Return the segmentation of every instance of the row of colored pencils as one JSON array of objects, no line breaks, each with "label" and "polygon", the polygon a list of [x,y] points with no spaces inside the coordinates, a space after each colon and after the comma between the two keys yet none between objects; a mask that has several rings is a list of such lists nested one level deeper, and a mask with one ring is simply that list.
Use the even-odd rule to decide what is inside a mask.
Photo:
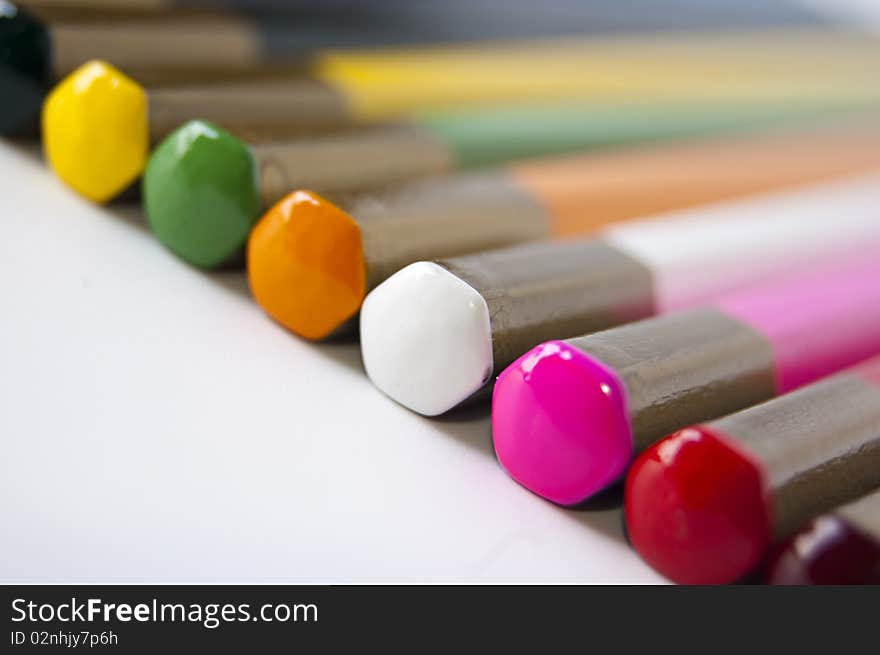
[{"label": "row of colored pencils", "polygon": [[239,8],[234,3],[181,10],[124,2],[73,12],[75,2],[44,0],[24,9],[0,2],[0,130],[25,136],[37,123],[48,165],[72,191],[98,204],[139,194],[152,232],[172,254],[204,269],[245,265],[253,297],[271,318],[310,341],[358,332],[366,373],[385,394],[412,411],[432,417],[492,396],[492,437],[500,464],[514,480],[552,503],[576,507],[625,479],[625,514],[631,543],[647,562],[672,580],[688,583],[729,583],[762,570],[771,582],[879,582],[880,576],[880,91],[875,83],[880,41],[799,11],[761,2],[720,2],[703,14],[688,13],[685,0],[641,1],[613,11],[602,2],[510,3],[480,0],[481,19],[473,20],[475,3],[390,3],[372,12],[353,5]]}]

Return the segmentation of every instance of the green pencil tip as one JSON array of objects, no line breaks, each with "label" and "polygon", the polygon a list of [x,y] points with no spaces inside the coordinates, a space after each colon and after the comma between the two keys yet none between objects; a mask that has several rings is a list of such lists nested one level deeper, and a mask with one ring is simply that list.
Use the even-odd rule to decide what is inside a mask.
[{"label": "green pencil tip", "polygon": [[0,0],[0,99],[0,134],[10,134],[29,129],[36,130],[38,119],[43,98],[51,82],[51,53],[48,33],[43,23],[10,3]]},{"label": "green pencil tip", "polygon": [[169,136],[155,149],[148,162],[143,181],[143,197],[148,222],[159,240],[174,253],[193,265],[210,268],[223,264],[241,252],[251,228],[259,217],[259,202],[255,161],[248,147],[227,132],[209,123],[197,120],[188,122]]}]

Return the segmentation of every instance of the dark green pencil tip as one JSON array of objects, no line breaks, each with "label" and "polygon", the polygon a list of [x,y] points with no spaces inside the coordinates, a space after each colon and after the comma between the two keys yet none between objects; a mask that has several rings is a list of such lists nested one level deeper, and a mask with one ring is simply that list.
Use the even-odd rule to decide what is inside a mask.
[{"label": "dark green pencil tip", "polygon": [[48,33],[43,23],[10,3],[0,0],[0,134],[12,134],[36,127],[43,98],[51,83],[50,46]]}]

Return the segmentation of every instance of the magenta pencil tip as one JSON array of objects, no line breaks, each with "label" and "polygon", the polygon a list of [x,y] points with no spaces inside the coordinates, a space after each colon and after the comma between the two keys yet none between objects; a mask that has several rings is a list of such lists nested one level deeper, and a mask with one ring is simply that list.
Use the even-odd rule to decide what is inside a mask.
[{"label": "magenta pencil tip", "polygon": [[624,386],[615,373],[599,361],[561,341],[551,341],[538,346],[521,357],[500,374],[494,390],[492,417],[493,443],[500,463],[515,480],[536,494],[561,505],[569,506],[579,504],[620,478],[632,456],[633,450]]}]

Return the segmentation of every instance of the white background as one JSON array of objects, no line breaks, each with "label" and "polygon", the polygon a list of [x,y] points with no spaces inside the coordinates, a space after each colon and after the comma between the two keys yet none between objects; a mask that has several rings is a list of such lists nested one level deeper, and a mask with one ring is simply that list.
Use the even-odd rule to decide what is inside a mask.
[{"label": "white background", "polygon": [[[443,420],[422,419],[387,400],[365,378],[355,344],[306,344],[269,321],[250,300],[242,273],[207,274],[190,268],[163,250],[146,230],[138,209],[93,207],[56,183],[33,152],[0,142],[0,212],[4,228],[0,246],[0,334],[3,338],[0,365],[0,582],[661,582],[624,543],[619,509],[567,512],[533,496],[507,479],[492,457],[486,409]],[[880,3],[862,2],[863,9],[876,12]]]}]

